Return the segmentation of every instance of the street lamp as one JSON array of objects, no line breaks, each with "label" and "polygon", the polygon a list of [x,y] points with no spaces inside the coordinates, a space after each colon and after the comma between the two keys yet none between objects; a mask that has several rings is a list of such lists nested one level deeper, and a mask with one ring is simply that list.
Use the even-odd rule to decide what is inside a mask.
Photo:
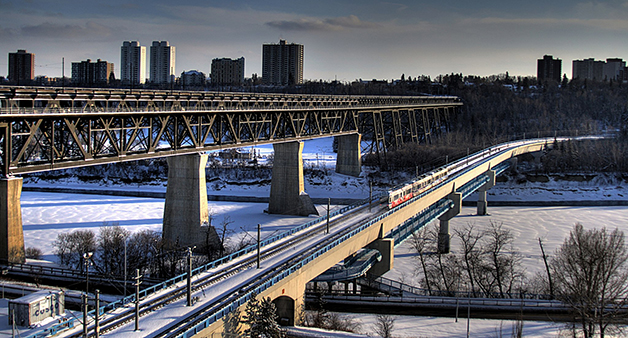
[{"label": "street lamp", "polygon": [[86,272],[86,294],[90,293],[89,292],[89,265],[90,265],[89,261],[93,255],[93,252],[87,252],[83,254],[83,255]]}]

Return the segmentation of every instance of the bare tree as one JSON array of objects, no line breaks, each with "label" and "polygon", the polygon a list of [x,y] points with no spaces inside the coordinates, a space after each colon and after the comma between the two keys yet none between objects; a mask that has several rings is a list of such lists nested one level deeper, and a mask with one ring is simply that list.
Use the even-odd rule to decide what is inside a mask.
[{"label": "bare tree", "polygon": [[395,317],[390,315],[384,314],[378,314],[376,317],[376,321],[373,326],[373,330],[380,336],[384,338],[392,338],[392,332],[394,328]]},{"label": "bare tree", "polygon": [[117,222],[116,222],[111,225],[106,221],[99,230],[99,233],[97,239],[97,246],[95,262],[97,263],[97,267],[100,272],[106,274],[123,275],[124,263],[124,252],[125,242],[130,235],[129,231],[119,226]]},{"label": "bare tree", "polygon": [[600,337],[604,337],[608,333],[613,333],[621,328],[616,323],[621,310],[626,306],[626,297],[628,297],[628,251],[625,246],[624,233],[616,229],[609,233],[606,228],[586,230],[578,223],[574,227],[551,261],[551,265],[556,284],[556,291],[558,298],[572,307],[575,317],[580,323],[582,331],[585,337],[592,337],[598,329]]},{"label": "bare tree", "polygon": [[96,241],[94,232],[90,230],[76,230],[69,233],[64,233],[58,234],[57,238],[53,243],[55,254],[59,259],[60,264],[69,266],[73,268],[78,269],[80,273],[84,273],[83,254],[89,252],[94,252],[96,248]]},{"label": "bare tree", "polygon": [[545,252],[541,238],[538,238],[540,248],[542,253],[542,257],[545,265],[547,274],[547,278],[549,289],[550,296],[553,300],[554,295],[553,282],[551,276],[551,272],[550,267],[548,262],[548,258]]},{"label": "bare tree", "polygon": [[521,259],[519,253],[514,250],[513,245],[514,238],[511,232],[502,228],[503,223],[495,223],[491,221],[489,227],[486,232],[486,240],[485,249],[488,257],[486,259],[486,269],[492,276],[498,291],[501,297],[504,298],[506,293],[511,292],[514,285],[517,281],[521,281],[523,274],[520,267],[520,263]]},{"label": "bare tree", "polygon": [[424,276],[426,290],[431,291],[431,288],[428,276],[427,266],[426,259],[426,253],[428,246],[428,231],[425,227],[420,230],[412,233],[411,241],[414,248],[419,257]]},{"label": "bare tree", "polygon": [[483,233],[475,229],[475,225],[472,223],[467,223],[467,225],[462,228],[455,228],[453,231],[460,239],[462,246],[462,259],[464,263],[464,268],[467,274],[468,280],[470,284],[470,292],[475,292],[476,290],[475,279],[476,271],[478,270],[482,260],[482,252],[480,243]]}]

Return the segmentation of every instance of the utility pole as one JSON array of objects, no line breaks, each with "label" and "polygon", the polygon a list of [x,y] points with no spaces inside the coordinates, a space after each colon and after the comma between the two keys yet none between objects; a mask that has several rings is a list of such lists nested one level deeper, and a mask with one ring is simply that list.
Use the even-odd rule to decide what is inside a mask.
[{"label": "utility pole", "polygon": [[99,338],[99,331],[100,329],[99,324],[100,306],[99,291],[97,288],[95,291],[95,311],[96,309],[95,316],[95,338]]},{"label": "utility pole", "polygon": [[187,282],[187,307],[192,306],[191,295],[191,286],[192,266],[192,248],[188,246],[188,255],[187,259],[188,261]]},{"label": "utility pole", "polygon": [[369,180],[369,212],[371,212],[372,202],[372,182],[373,181]]},{"label": "utility pole", "polygon": [[83,336],[86,338],[88,337],[87,316],[88,308],[88,298],[86,294],[81,294],[82,305],[83,317]]},{"label": "utility pole", "polygon": [[257,235],[257,269],[261,268],[260,267],[260,252],[261,234],[261,224],[258,223],[258,225],[257,230],[258,228]]},{"label": "utility pole", "polygon": [[331,233],[330,232],[330,198],[328,198],[327,209],[327,218],[326,222],[327,230],[327,234]]},{"label": "utility pole", "polygon": [[135,297],[135,331],[139,331],[139,287],[141,283],[140,278],[142,277],[140,274],[139,269],[136,269],[135,286],[136,286]]}]

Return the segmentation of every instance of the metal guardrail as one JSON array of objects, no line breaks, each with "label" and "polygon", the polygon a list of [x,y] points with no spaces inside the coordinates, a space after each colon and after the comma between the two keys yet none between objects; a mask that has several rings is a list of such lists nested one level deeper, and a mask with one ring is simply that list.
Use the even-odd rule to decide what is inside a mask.
[{"label": "metal guardrail", "polygon": [[426,297],[428,296],[443,297],[466,298],[484,298],[495,299],[502,298],[517,299],[540,300],[552,300],[552,296],[545,294],[536,294],[517,292],[504,292],[505,298],[498,292],[490,293],[486,293],[478,291],[455,291],[431,290],[415,287],[393,280],[381,276],[374,279],[364,278],[358,279],[361,283],[377,289],[378,285],[405,292],[418,296]]},{"label": "metal guardrail", "polygon": [[449,306],[462,305],[466,305],[486,307],[507,307],[526,308],[566,310],[570,309],[570,306],[557,300],[528,299],[514,298],[480,298],[458,297],[426,296],[392,296],[388,297],[339,294],[340,295],[322,296],[329,300],[342,301],[344,300],[353,302],[358,301],[373,304],[384,303],[436,305],[445,305]]}]

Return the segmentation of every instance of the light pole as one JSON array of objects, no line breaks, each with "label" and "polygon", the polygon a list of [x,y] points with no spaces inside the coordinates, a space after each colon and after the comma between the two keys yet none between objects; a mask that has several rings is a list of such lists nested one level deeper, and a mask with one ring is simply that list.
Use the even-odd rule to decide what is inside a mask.
[{"label": "light pole", "polygon": [[93,252],[87,252],[83,254],[83,255],[86,272],[86,293],[88,296],[89,292],[89,261],[93,255]]},{"label": "light pole", "polygon": [[127,286],[127,240],[125,237],[124,242],[124,298],[126,298]]}]

